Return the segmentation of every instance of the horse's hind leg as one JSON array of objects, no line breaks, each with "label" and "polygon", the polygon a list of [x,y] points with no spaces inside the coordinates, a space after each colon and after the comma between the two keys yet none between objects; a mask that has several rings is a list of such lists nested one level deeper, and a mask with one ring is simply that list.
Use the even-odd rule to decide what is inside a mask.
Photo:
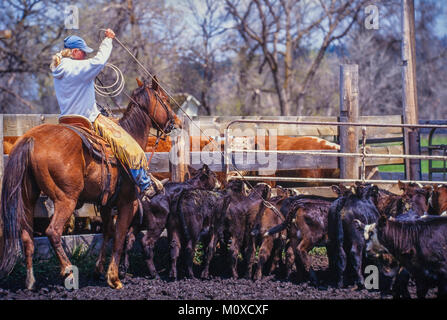
[{"label": "horse's hind leg", "polygon": [[35,280],[33,270],[34,239],[33,238],[33,224],[34,208],[39,195],[39,192],[34,184],[29,182],[29,184],[24,188],[29,192],[24,192],[24,206],[26,221],[22,230],[21,236],[25,258],[26,264],[27,273],[26,280],[26,288],[30,290],[34,289],[35,284]]},{"label": "horse's hind leg", "polygon": [[35,280],[33,270],[33,260],[32,262],[34,251],[34,243],[33,234],[27,230],[23,230],[21,235],[25,256],[27,273],[26,280],[26,288],[29,290],[33,290],[35,285]]},{"label": "horse's hind leg", "polygon": [[76,201],[67,197],[62,200],[54,200],[54,214],[48,227],[46,231],[46,234],[59,260],[61,268],[61,274],[63,277],[68,276],[72,276],[71,272],[66,268],[71,266],[71,264],[63,249],[62,245],[61,238],[63,231],[64,226],[67,221],[73,213],[76,205]]}]

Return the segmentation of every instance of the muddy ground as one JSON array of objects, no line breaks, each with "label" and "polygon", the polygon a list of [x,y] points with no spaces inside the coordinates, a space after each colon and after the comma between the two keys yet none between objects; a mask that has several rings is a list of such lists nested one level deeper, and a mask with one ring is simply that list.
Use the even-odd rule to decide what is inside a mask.
[{"label": "muddy ground", "polygon": [[[52,299],[85,300],[138,300],[142,299],[157,300],[209,300],[277,300],[308,300],[331,299],[391,299],[391,295],[383,296],[377,291],[357,290],[349,288],[336,289],[328,286],[327,271],[328,262],[326,255],[313,255],[313,267],[316,271],[320,282],[318,287],[311,286],[308,282],[296,282],[281,280],[279,274],[267,277],[260,281],[254,281],[243,279],[231,279],[224,275],[214,276],[211,280],[189,279],[182,279],[175,281],[168,281],[166,268],[160,268],[161,279],[150,279],[146,276],[143,262],[133,260],[133,268],[129,269],[130,274],[123,280],[124,288],[120,290],[113,290],[107,286],[104,280],[96,279],[90,274],[84,276],[80,270],[80,286],[78,290],[69,291],[64,288],[62,279],[57,276],[57,264],[53,260],[54,264],[36,275],[38,284],[36,290],[30,291],[24,289],[24,275],[18,276],[12,281],[3,282],[0,286],[0,299],[28,299]],[[415,298],[415,286],[411,284],[410,291]],[[435,290],[431,290],[427,298],[435,297]],[[213,266],[222,265],[222,261],[216,261]],[[93,263],[89,264],[88,268],[93,268]],[[196,270],[198,275],[200,270]]]}]

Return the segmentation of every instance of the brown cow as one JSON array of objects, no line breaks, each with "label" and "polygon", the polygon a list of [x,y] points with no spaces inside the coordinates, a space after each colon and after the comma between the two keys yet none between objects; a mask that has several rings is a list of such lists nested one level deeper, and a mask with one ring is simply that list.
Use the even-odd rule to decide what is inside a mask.
[{"label": "brown cow", "polygon": [[228,254],[231,260],[230,264],[233,278],[238,278],[238,257],[241,252],[246,265],[245,278],[251,278],[255,255],[255,243],[252,232],[260,222],[262,213],[264,209],[263,201],[270,198],[270,188],[267,184],[261,183],[255,186],[248,196],[245,194],[244,183],[239,180],[233,180],[229,182],[226,190],[230,197],[231,201],[224,220],[224,225],[223,240],[224,244],[230,244],[228,250]]},{"label": "brown cow", "polygon": [[[267,275],[272,273],[277,263],[283,263],[282,254],[285,244],[286,232],[283,231],[270,237],[262,237],[259,248],[258,259],[253,279],[258,280],[262,279],[264,273]],[[276,209],[266,208],[262,214],[261,221],[258,231],[254,232],[253,236],[262,235],[268,230],[284,221],[285,217],[280,213],[280,209],[283,202],[290,194],[287,192],[279,192],[279,195],[270,199],[269,203],[273,205]]]},{"label": "brown cow", "polygon": [[[307,136],[298,137],[280,136],[276,136],[276,150],[337,150],[341,149],[339,145],[317,137]],[[292,177],[315,178],[339,178],[339,169],[300,169],[298,170],[280,170],[276,171],[275,176],[280,177]],[[267,135],[265,141],[256,136],[256,146],[258,150],[269,150],[272,148],[269,137]],[[298,185],[297,183],[277,182],[282,185],[290,187]],[[321,185],[321,183],[301,183],[300,185]]]},{"label": "brown cow", "polygon": [[447,185],[435,185],[432,189],[428,187],[425,187],[425,189],[430,191],[431,192],[429,200],[429,204],[428,213],[432,215],[439,215],[443,216],[447,215]]},{"label": "brown cow", "polygon": [[337,198],[332,198],[310,195],[298,195],[287,199],[282,203],[281,212],[287,218],[284,222],[268,231],[264,236],[269,236],[282,230],[287,229],[287,237],[289,240],[289,245],[292,250],[293,256],[288,249],[287,266],[288,277],[290,277],[293,262],[295,262],[296,269],[299,274],[299,278],[309,278],[314,285],[317,284],[316,276],[311,267],[311,261],[309,258],[308,252],[318,244],[327,241],[328,235],[328,215],[331,204]]}]

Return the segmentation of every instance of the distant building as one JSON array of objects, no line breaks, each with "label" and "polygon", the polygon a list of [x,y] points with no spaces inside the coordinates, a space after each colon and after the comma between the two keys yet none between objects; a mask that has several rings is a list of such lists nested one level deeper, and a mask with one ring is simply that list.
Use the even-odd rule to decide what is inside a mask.
[{"label": "distant building", "polygon": [[171,103],[172,108],[174,112],[176,112],[177,116],[181,116],[183,114],[182,109],[185,112],[191,117],[193,116],[197,116],[199,111],[200,103],[195,97],[187,93],[176,93],[173,97],[175,100],[180,106],[182,110],[180,110],[176,103]]}]

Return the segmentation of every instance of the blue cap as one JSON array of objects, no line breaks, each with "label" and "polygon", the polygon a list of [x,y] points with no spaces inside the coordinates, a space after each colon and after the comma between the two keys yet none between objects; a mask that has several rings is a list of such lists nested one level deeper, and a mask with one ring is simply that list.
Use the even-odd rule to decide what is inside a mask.
[{"label": "blue cap", "polygon": [[77,48],[87,53],[89,53],[93,52],[93,49],[87,46],[86,42],[80,37],[75,35],[70,35],[72,36],[69,36],[64,39],[64,48],[68,48],[72,49]]}]

